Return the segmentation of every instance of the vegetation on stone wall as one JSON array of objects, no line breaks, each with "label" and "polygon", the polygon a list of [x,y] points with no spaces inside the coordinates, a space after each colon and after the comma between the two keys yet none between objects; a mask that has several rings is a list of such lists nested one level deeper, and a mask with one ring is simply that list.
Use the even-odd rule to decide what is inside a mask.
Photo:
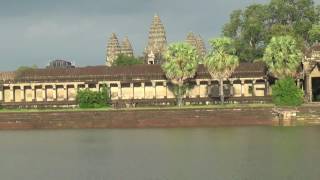
[{"label": "vegetation on stone wall", "polygon": [[165,62],[163,63],[162,68],[164,71],[168,79],[170,79],[173,84],[177,86],[176,92],[177,102],[178,106],[181,107],[183,103],[183,95],[185,94],[184,85],[189,78],[193,78],[195,76],[198,66],[198,54],[196,49],[192,46],[186,43],[174,43],[170,45],[169,46],[165,54]]},{"label": "vegetation on stone wall", "polygon": [[143,61],[134,57],[127,56],[123,54],[120,54],[117,59],[113,62],[112,66],[128,66],[138,64],[142,64],[143,62]]},{"label": "vegetation on stone wall", "polygon": [[320,32],[318,23],[320,18],[320,7],[315,5],[314,0],[272,0],[267,4],[259,4],[255,3],[241,10],[236,10],[230,15],[230,19],[228,23],[226,23],[223,29],[223,35],[234,39],[236,48],[236,53],[239,57],[241,61],[252,61],[262,58],[265,49],[273,36],[291,35],[295,39],[300,50],[303,50],[304,47],[312,45],[315,41],[319,40],[319,36]]},{"label": "vegetation on stone wall", "polygon": [[89,89],[79,90],[76,97],[77,103],[78,103],[80,108],[100,108],[107,107],[111,104],[109,104],[110,100],[110,92],[108,88],[104,87],[98,92],[94,91],[93,91]]},{"label": "vegetation on stone wall", "polygon": [[225,78],[229,78],[235,69],[239,64],[239,60],[235,53],[237,51],[236,50],[233,45],[233,41],[231,38],[225,37],[221,37],[223,38],[217,38],[210,41],[210,46],[211,44],[212,49],[204,60],[204,64],[206,67],[212,78],[219,79],[220,88],[219,89],[219,93],[222,105],[224,102],[224,97],[223,82]]},{"label": "vegetation on stone wall", "polygon": [[303,102],[303,95],[304,95],[303,91],[299,88],[297,86],[293,78],[287,77],[288,78],[281,79],[277,81],[275,85],[272,86],[272,98],[274,103],[278,106],[298,106],[302,104]]}]

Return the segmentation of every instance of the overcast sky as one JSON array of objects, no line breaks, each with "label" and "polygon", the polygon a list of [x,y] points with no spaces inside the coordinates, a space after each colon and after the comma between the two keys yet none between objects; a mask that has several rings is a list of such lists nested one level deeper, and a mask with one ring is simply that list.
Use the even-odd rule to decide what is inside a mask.
[{"label": "overcast sky", "polygon": [[146,45],[149,28],[152,18],[155,13],[159,14],[165,26],[167,33],[167,37],[169,42],[181,41],[185,39],[187,33],[191,31],[202,35],[205,40],[220,35],[223,24],[227,22],[230,13],[235,9],[243,8],[252,3],[256,3],[267,2],[267,0],[0,0],[0,53],[1,71],[13,70],[22,65],[30,65],[35,64],[41,67],[46,66],[50,60],[57,59],[65,59],[76,63],[77,66],[100,65],[105,63],[105,49],[107,40],[112,32],[116,32],[119,38],[123,39],[124,36],[128,36],[133,46],[136,55],[141,55],[143,50]]}]

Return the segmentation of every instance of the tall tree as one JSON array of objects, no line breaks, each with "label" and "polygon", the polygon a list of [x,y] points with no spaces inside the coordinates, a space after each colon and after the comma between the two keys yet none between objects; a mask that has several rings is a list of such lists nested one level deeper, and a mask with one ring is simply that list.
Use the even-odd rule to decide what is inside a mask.
[{"label": "tall tree", "polygon": [[230,22],[225,25],[223,31],[224,36],[232,38],[234,41],[236,49],[236,53],[242,61],[252,61],[263,54],[264,43],[263,43],[266,36],[265,29],[265,24],[264,24],[266,17],[266,13],[267,9],[265,5],[254,4],[247,7],[244,11],[236,10],[231,14],[230,18]]},{"label": "tall tree", "polygon": [[198,59],[197,50],[192,46],[186,43],[174,43],[170,45],[169,45],[165,54],[165,61],[162,67],[165,73],[167,78],[170,79],[173,84],[177,85],[178,89],[177,96],[177,103],[180,108],[182,105],[182,101],[185,91],[183,91],[184,87],[184,83],[190,78],[192,78],[195,76],[198,66]]},{"label": "tall tree", "polygon": [[229,78],[239,64],[239,60],[235,53],[236,53],[236,50],[233,45],[233,41],[231,38],[223,37],[221,38],[217,38],[209,41],[212,48],[211,52],[207,56],[204,61],[204,64],[213,79],[219,79],[220,89],[220,96],[221,102],[223,105],[224,101],[224,93],[223,82],[225,78]]},{"label": "tall tree", "polygon": [[290,36],[276,36],[278,37],[273,37],[267,47],[264,54],[263,61],[266,63],[271,74],[280,79],[282,79],[288,77],[293,77],[296,75],[298,68],[301,64],[302,58],[302,52],[297,48],[297,44],[294,38]]},{"label": "tall tree", "polygon": [[314,24],[311,29],[310,29],[308,33],[309,33],[309,38],[311,43],[318,42],[320,42],[320,25],[318,24]]},{"label": "tall tree", "polygon": [[230,21],[223,27],[223,35],[229,37],[235,40],[236,51],[241,61],[252,61],[263,57],[263,52],[273,36],[290,35],[295,38],[299,48],[302,50],[305,45],[310,45],[310,33],[308,33],[314,24],[318,23],[320,19],[320,8],[314,4],[313,0],[272,0],[267,4],[254,4],[249,6],[243,10],[235,10],[230,16]]}]

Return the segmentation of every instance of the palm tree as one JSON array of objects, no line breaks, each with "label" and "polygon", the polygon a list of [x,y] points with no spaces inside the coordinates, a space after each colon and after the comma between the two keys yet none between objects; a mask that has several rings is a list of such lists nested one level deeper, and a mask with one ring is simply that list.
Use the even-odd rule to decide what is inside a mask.
[{"label": "palm tree", "polygon": [[198,64],[198,57],[196,49],[190,45],[186,43],[174,43],[170,45],[169,45],[165,54],[165,61],[162,67],[165,73],[167,78],[170,79],[172,83],[178,87],[177,98],[177,103],[180,108],[182,106],[182,102],[183,96],[185,92],[183,87],[186,80],[195,76],[197,70]]},{"label": "palm tree", "polygon": [[204,64],[212,78],[213,79],[219,79],[220,89],[219,91],[221,103],[223,104],[224,102],[224,96],[223,81],[225,78],[229,78],[239,64],[239,58],[234,54],[236,54],[236,50],[233,45],[233,41],[231,38],[223,37],[222,38],[218,38],[210,40],[209,42],[212,48],[211,52],[209,52],[209,53],[204,60]]},{"label": "palm tree", "polygon": [[282,79],[288,77],[293,77],[296,75],[298,68],[301,64],[302,58],[302,52],[298,49],[297,44],[294,38],[290,36],[275,36],[277,37],[273,37],[267,47],[266,47],[264,55],[263,60],[267,65],[269,70],[272,75],[280,79]]}]

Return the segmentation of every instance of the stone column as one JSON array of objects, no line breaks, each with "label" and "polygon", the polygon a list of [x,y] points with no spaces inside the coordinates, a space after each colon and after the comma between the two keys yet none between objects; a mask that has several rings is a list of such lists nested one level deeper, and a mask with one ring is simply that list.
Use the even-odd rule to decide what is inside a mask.
[{"label": "stone column", "polygon": [[130,83],[130,87],[132,91],[132,98],[130,99],[135,99],[134,93],[135,95],[134,90],[134,83]]},{"label": "stone column", "polygon": [[243,80],[241,80],[241,97],[245,96],[244,95],[244,87],[245,81]]},{"label": "stone column", "polygon": [[122,99],[122,91],[121,82],[119,82],[118,84],[117,82],[118,88],[118,99]]},{"label": "stone column", "polygon": [[152,82],[152,86],[154,89],[154,99],[157,99],[157,95],[156,86],[156,82],[154,81],[150,81]]},{"label": "stone column", "polygon": [[36,99],[36,90],[35,85],[32,85],[31,88],[32,94],[32,98],[31,96],[32,102],[38,101]]},{"label": "stone column", "polygon": [[68,100],[68,88],[66,84],[63,85],[64,93],[64,100]]},{"label": "stone column", "polygon": [[79,89],[78,84],[75,83],[74,86],[74,90],[76,94],[77,94],[77,93]]},{"label": "stone column", "polygon": [[98,82],[96,85],[96,88],[97,92],[100,92],[100,86]]},{"label": "stone column", "polygon": [[145,83],[143,83],[145,82],[141,83],[141,88],[143,88],[143,94],[142,98],[145,99]]},{"label": "stone column", "polygon": [[167,94],[167,82],[165,81],[164,80],[163,85],[165,88],[165,97],[166,99],[168,95]]},{"label": "stone column", "polygon": [[4,101],[4,90],[3,85],[0,85],[0,101]]},{"label": "stone column", "polygon": [[46,92],[46,87],[44,84],[42,87],[42,97],[43,101],[47,101]]},{"label": "stone column", "polygon": [[309,83],[309,89],[308,87],[309,95],[309,101],[312,102],[313,98],[312,100],[313,95],[312,88],[312,78],[313,77],[309,76],[309,81],[308,79]]},{"label": "stone column", "polygon": [[53,98],[53,101],[57,101],[57,90],[56,85],[52,85],[53,91],[53,96],[52,94]]},{"label": "stone column", "polygon": [[300,88],[300,79],[298,77],[297,82],[297,87]]},{"label": "stone column", "polygon": [[198,88],[198,93],[197,94],[199,95],[197,95],[200,99],[201,95],[201,81],[200,80],[196,80],[197,90]]},{"label": "stone column", "polygon": [[233,98],[234,94],[234,86],[233,88],[234,80],[232,79],[228,80],[230,81],[230,94]]},{"label": "stone column", "polygon": [[255,89],[256,80],[252,80],[252,96],[256,96]]},{"label": "stone column", "polygon": [[10,102],[15,102],[15,93],[14,86],[12,85],[10,85]]},{"label": "stone column", "polygon": [[20,86],[21,96],[21,102],[25,102],[26,100],[25,89],[23,85]]},{"label": "stone column", "polygon": [[265,84],[264,95],[267,96],[269,95],[269,82],[266,78],[265,80]]},{"label": "stone column", "polygon": [[[207,97],[209,97],[211,92],[212,92],[212,89],[211,84],[212,84],[211,80],[208,80],[208,84],[207,82],[208,86],[207,84],[207,91],[208,89],[207,93]],[[219,93],[220,93],[220,92],[219,91]]]},{"label": "stone column", "polygon": [[305,94],[306,95],[309,102],[312,102],[312,80],[310,74],[307,74],[306,77],[306,81],[305,79],[306,83]]}]

